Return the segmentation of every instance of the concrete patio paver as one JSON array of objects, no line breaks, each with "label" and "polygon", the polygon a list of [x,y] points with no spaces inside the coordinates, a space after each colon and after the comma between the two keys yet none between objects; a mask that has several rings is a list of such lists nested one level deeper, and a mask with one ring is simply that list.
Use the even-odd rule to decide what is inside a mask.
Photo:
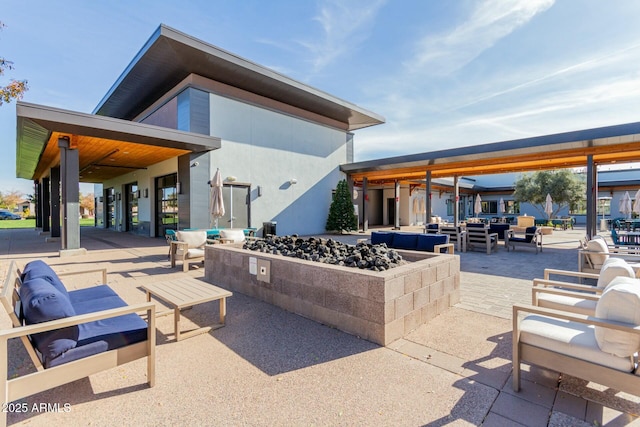
[{"label": "concrete patio paver", "polygon": [[[138,361],[25,399],[29,404],[44,402],[71,403],[70,413],[41,413],[9,414],[10,424],[45,425],[177,425],[473,425],[606,425],[636,425],[640,406],[636,397],[588,388],[578,379],[563,377],[558,388],[558,374],[534,368],[523,370],[523,391],[515,394],[511,389],[511,305],[515,301],[529,303],[532,277],[541,277],[544,267],[577,269],[576,246],[584,231],[568,230],[546,238],[542,254],[522,249],[508,253],[502,245],[496,253],[470,252],[461,255],[461,303],[386,348],[327,327],[237,293],[228,300],[227,327],[181,342],[172,342],[173,324],[170,318],[158,318],[156,387],[146,388],[144,362]],[[96,229],[82,229],[82,246],[89,250],[86,256],[58,258],[56,243],[47,243],[33,230],[0,230],[0,274],[12,258],[24,263],[31,259],[43,258],[60,270],[77,270],[89,264],[108,268],[108,282],[129,304],[146,300],[140,285],[186,274],[169,267],[165,241]],[[206,303],[184,312],[185,327],[203,326],[217,320],[217,303]],[[353,243],[367,235],[356,234],[333,237]],[[33,368],[18,361],[10,370],[23,372]],[[203,269],[193,268],[186,275],[202,279]],[[20,344],[10,348],[19,358]],[[91,284],[82,282],[70,284],[74,288]],[[3,327],[8,327],[8,319],[1,319]]]}]

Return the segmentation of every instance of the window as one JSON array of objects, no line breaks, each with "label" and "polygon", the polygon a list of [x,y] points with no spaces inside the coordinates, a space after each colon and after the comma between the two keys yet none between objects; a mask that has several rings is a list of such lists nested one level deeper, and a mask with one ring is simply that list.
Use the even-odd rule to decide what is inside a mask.
[{"label": "window", "polygon": [[600,198],[598,201],[598,215],[610,215],[611,213],[611,198]]},{"label": "window", "polygon": [[520,213],[520,209],[519,202],[512,200],[507,200],[509,201],[505,201],[505,207],[506,211],[505,214],[518,214]]},{"label": "window", "polygon": [[481,203],[482,209],[482,213],[485,214],[497,214],[498,201],[482,201]]},{"label": "window", "polygon": [[572,215],[586,215],[586,200],[582,200],[577,202],[571,206],[569,213]]}]

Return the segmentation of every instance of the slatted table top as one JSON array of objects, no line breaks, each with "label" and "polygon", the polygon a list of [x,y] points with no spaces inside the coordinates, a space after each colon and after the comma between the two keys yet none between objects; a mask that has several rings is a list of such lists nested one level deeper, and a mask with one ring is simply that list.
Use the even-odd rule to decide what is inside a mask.
[{"label": "slatted table top", "polygon": [[181,308],[232,296],[232,292],[191,277],[186,277],[155,283],[142,285],[143,289],[177,308]]}]

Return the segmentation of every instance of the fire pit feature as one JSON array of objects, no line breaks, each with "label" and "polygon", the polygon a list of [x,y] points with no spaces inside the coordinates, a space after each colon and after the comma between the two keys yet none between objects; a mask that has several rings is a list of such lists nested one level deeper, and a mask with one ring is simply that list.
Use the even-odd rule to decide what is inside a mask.
[{"label": "fire pit feature", "polygon": [[317,262],[377,271],[382,271],[405,264],[400,254],[394,249],[388,249],[385,244],[377,245],[362,243],[355,245],[349,245],[330,239],[311,237],[307,239],[300,238],[296,235],[290,236],[269,236],[262,240],[249,241],[244,244],[244,249],[279,255]]},{"label": "fire pit feature", "polygon": [[[457,255],[432,253],[419,251],[393,250],[401,259],[401,265],[379,271],[373,261],[375,269],[347,267],[347,264],[363,265],[368,255],[363,255],[362,251],[373,252],[373,247],[362,245],[344,249],[345,253],[330,239],[315,239],[311,241],[292,237],[255,244],[259,250],[244,249],[242,244],[218,244],[205,246],[205,281],[232,291],[241,293],[381,345],[387,345],[403,337],[460,301],[460,260]],[[302,250],[303,242],[310,248],[308,252],[301,251],[310,259],[297,258],[297,250]],[[327,263],[328,253],[337,258],[345,257],[336,264]],[[377,247],[376,252],[391,254],[391,249]],[[310,261],[316,257],[324,262]]]}]

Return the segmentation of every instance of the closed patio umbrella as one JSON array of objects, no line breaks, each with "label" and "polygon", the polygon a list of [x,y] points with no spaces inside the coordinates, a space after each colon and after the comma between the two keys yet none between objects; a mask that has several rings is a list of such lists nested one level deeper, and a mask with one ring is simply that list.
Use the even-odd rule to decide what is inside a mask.
[{"label": "closed patio umbrella", "polygon": [[478,193],[475,200],[474,208],[474,212],[477,217],[482,211],[481,197]]},{"label": "closed patio umbrella", "polygon": [[499,205],[499,210],[501,215],[504,215],[506,211],[505,206],[505,204],[503,198],[500,198]]},{"label": "closed patio umbrella", "polygon": [[218,219],[225,215],[224,203],[222,190],[223,186],[221,175],[219,169],[217,169],[216,172],[210,182],[211,190],[211,198],[210,209],[212,220],[212,224],[215,220],[215,227],[218,228]]},{"label": "closed patio umbrella", "polygon": [[619,208],[620,213],[626,217],[628,217],[631,215],[632,209],[631,199],[629,194],[627,190],[620,201]]},{"label": "closed patio umbrella", "polygon": [[544,212],[548,215],[548,219],[551,219],[551,215],[553,212],[552,198],[551,198],[550,194],[547,194],[546,198]]},{"label": "closed patio umbrella", "polygon": [[640,190],[638,190],[635,195],[635,199],[633,205],[633,212],[639,215],[640,215]]}]

